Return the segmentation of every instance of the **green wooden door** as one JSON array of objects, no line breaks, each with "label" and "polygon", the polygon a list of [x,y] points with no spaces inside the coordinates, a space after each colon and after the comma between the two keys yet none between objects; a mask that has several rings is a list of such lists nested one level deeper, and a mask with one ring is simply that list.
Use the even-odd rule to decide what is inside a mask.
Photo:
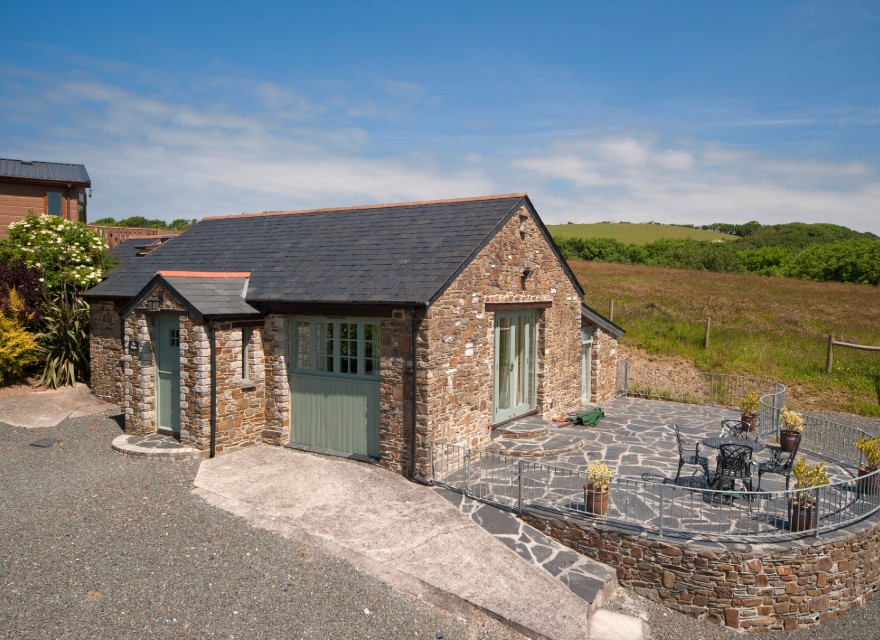
[{"label": "green wooden door", "polygon": [[494,402],[494,423],[506,421],[528,412],[536,407],[536,324],[534,312],[522,311],[520,312],[500,312],[495,314]]},{"label": "green wooden door", "polygon": [[179,319],[177,315],[159,315],[157,320],[156,341],[156,367],[157,425],[159,429],[169,430],[175,433],[180,433],[180,366],[179,343]]},{"label": "green wooden door", "polygon": [[290,374],[291,400],[291,443],[379,458],[379,323],[373,320],[352,318],[338,319],[300,317],[292,321],[292,370]]},{"label": "green wooden door", "polygon": [[581,402],[584,406],[590,403],[591,391],[592,354],[593,334],[591,330],[583,328],[580,331],[582,355],[582,387]]}]

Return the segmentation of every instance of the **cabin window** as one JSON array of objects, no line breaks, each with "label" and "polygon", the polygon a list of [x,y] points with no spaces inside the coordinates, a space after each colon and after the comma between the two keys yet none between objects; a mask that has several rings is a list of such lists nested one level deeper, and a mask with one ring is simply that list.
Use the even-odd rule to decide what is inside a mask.
[{"label": "cabin window", "polygon": [[46,197],[47,214],[49,215],[62,216],[62,202],[63,200],[62,193],[58,192],[47,192]]},{"label": "cabin window", "polygon": [[244,327],[242,330],[242,336],[241,355],[242,359],[241,363],[242,369],[242,380],[247,381],[251,379],[250,362],[251,346],[253,334],[253,329],[250,327]]},{"label": "cabin window", "polygon": [[308,319],[298,318],[292,324],[292,361],[294,370],[302,372],[310,371],[337,375],[374,377],[379,375],[379,322],[361,319],[336,319],[322,318]]}]

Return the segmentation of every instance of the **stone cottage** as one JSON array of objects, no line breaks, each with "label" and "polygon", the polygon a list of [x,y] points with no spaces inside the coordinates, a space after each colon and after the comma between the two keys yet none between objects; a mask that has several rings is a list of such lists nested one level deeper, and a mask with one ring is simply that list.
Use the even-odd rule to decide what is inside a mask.
[{"label": "stone cottage", "polygon": [[582,303],[583,290],[557,249],[526,193],[453,200],[207,218],[185,233],[149,248],[120,246],[128,254],[105,281],[90,290],[92,383],[94,393],[123,407],[127,433],[167,432],[210,455],[259,441],[375,459],[398,473],[427,475],[429,442],[484,445],[496,426],[529,414],[552,418],[614,396],[619,327]]}]

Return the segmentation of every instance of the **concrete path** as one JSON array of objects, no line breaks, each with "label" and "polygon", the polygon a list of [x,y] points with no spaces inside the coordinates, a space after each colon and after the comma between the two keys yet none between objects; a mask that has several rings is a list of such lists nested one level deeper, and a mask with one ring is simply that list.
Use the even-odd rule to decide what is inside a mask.
[{"label": "concrete path", "polygon": [[100,414],[110,410],[119,413],[119,408],[115,405],[107,403],[92,395],[87,385],[79,383],[72,386],[62,387],[56,390],[38,391],[31,391],[20,394],[6,394],[0,397],[0,422],[16,427],[29,428],[43,428],[56,426],[65,419]]},{"label": "concrete path", "polygon": [[203,462],[196,479],[196,492],[210,503],[287,537],[312,541],[346,558],[360,569],[381,578],[397,588],[425,598],[445,608],[464,613],[475,606],[530,637],[556,639],[637,640],[648,636],[642,620],[600,609],[590,618],[587,604],[541,568],[524,560],[472,521],[436,492],[375,466],[266,446],[256,446]]}]

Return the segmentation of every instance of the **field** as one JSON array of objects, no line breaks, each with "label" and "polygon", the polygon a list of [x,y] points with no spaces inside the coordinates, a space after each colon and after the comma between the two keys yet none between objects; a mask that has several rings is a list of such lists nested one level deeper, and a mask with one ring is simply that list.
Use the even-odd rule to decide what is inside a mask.
[{"label": "field", "polygon": [[662,239],[691,239],[703,241],[724,240],[735,240],[735,236],[704,230],[670,225],[639,223],[592,223],[590,224],[571,224],[551,225],[547,227],[553,237],[558,238],[566,237],[571,238],[611,238],[626,244],[635,244],[640,245]]},{"label": "field", "polygon": [[[835,339],[858,344],[880,345],[880,290],[876,286],[817,282],[743,274],[725,274],[595,262],[571,261],[571,266],[586,290],[585,302],[606,315],[612,298],[615,302],[614,320],[628,332],[621,343],[624,352],[678,360],[682,365],[708,372],[736,373],[779,380],[789,386],[791,407],[845,411],[870,416],[880,416],[880,353],[835,347],[833,373],[824,374],[827,335],[833,332]],[[705,318],[710,315],[712,328],[709,351],[703,349]]]}]

